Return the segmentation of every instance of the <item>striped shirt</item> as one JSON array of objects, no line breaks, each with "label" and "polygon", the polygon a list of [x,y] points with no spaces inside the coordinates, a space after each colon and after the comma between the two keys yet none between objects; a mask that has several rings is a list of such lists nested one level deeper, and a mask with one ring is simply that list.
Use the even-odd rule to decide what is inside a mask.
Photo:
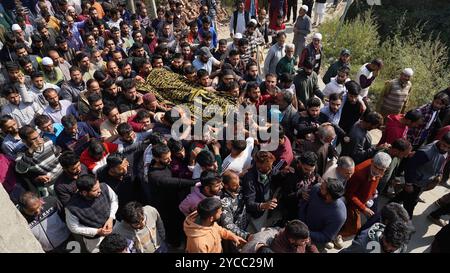
[{"label": "striped shirt", "polygon": [[251,56],[252,56],[256,55],[258,47],[258,46],[263,44],[264,42],[264,38],[258,29],[256,29],[251,35],[246,31],[243,36],[243,37],[247,39],[249,43],[249,49]]},{"label": "striped shirt", "polygon": [[242,60],[245,65],[247,65],[247,63],[251,60],[251,56],[250,47],[248,47],[245,53],[241,53],[240,55],[240,59]]},{"label": "striped shirt", "polygon": [[390,81],[386,82],[386,87],[385,94],[383,98],[383,102],[381,106],[381,113],[384,115],[393,114],[397,114],[401,113],[404,106],[407,101],[412,85],[410,81],[404,84],[401,83],[399,79],[395,79]]},{"label": "striped shirt", "polygon": [[51,179],[47,184],[48,185],[53,184],[56,179],[62,172],[62,168],[58,160],[57,154],[59,154],[58,148],[54,145],[52,141],[46,138],[44,143],[40,150],[34,152],[31,156],[27,153],[23,153],[19,154],[16,160],[16,171],[20,174],[27,174],[33,177],[35,176],[46,175]]}]

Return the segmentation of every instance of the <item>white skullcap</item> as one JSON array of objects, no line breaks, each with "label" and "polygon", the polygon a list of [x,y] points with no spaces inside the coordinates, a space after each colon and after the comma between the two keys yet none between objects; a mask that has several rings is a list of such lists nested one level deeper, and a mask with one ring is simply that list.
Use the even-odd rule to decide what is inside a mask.
[{"label": "white skullcap", "polygon": [[46,66],[53,65],[53,61],[52,59],[48,57],[44,57],[42,60],[42,64]]},{"label": "white skullcap", "polygon": [[301,8],[302,9],[306,12],[308,12],[309,9],[307,5],[302,5]]},{"label": "white skullcap", "polygon": [[253,24],[257,25],[257,20],[256,19],[252,19],[248,22],[254,23]]},{"label": "white skullcap", "polygon": [[238,39],[242,39],[243,37],[241,33],[236,33],[233,38]]},{"label": "white skullcap", "polygon": [[68,6],[67,8],[68,12],[69,10],[74,11],[75,11],[75,8],[72,6]]},{"label": "white skullcap", "polygon": [[16,31],[21,30],[21,27],[17,24],[13,24],[11,29],[13,30],[11,31]]},{"label": "white skullcap", "polygon": [[313,35],[313,39],[317,39],[322,40],[322,34],[318,33],[316,33]]},{"label": "white skullcap", "polygon": [[414,72],[412,68],[405,68],[402,73],[406,75],[407,76],[411,76],[409,77],[413,76]]}]

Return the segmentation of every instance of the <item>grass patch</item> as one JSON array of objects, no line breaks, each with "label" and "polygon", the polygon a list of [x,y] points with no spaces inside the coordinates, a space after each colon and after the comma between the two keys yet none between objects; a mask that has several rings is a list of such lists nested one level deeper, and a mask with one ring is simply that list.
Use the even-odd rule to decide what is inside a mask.
[{"label": "grass patch", "polygon": [[[324,22],[320,30],[324,37],[323,42],[327,65],[335,61],[342,48],[348,48],[352,53],[352,79],[356,74],[357,70],[365,63],[376,57],[384,59],[385,66],[380,75],[370,89],[370,94],[377,98],[384,86],[385,81],[398,77],[402,70],[407,67],[411,67],[415,71],[412,81],[413,86],[408,105],[408,109],[414,108],[429,102],[435,93],[447,87],[450,80],[450,70],[447,65],[448,61],[448,49],[435,33],[426,33],[423,29],[423,24],[407,29],[405,22],[406,14],[399,18],[397,25],[390,33],[386,33],[387,38],[381,44],[378,32],[378,24],[373,14],[370,10],[352,20],[344,23],[336,40],[335,37],[336,31],[339,24],[339,19],[334,19]],[[407,30],[407,35],[403,35]]]}]

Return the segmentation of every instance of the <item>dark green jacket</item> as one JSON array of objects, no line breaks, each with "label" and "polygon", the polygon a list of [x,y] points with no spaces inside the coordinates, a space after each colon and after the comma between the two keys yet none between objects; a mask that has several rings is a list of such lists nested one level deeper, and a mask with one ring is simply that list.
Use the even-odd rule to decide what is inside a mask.
[{"label": "dark green jacket", "polygon": [[289,60],[287,56],[284,56],[278,63],[276,67],[276,73],[278,76],[279,77],[284,73],[295,74],[295,58],[293,57],[290,59]]},{"label": "dark green jacket", "polygon": [[337,74],[339,69],[346,65],[350,68],[350,65],[348,64],[344,64],[339,58],[339,60],[332,64],[328,69],[323,78],[323,82],[326,84],[328,84],[331,80],[331,78],[336,77]]},{"label": "dark green jacket", "polygon": [[299,70],[299,72],[294,78],[294,83],[296,91],[296,95],[299,102],[306,106],[306,101],[315,95],[323,100],[324,96],[318,85],[318,78],[317,74],[313,71],[311,75],[307,76],[304,70]]}]

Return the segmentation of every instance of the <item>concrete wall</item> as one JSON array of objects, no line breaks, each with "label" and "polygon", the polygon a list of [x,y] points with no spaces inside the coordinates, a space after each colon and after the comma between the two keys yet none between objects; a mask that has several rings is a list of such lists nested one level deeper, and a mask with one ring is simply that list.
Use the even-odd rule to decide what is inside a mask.
[{"label": "concrete wall", "polygon": [[26,221],[19,211],[18,211],[10,200],[8,195],[2,186],[0,186],[0,253],[42,253],[43,251],[39,242],[35,238],[29,229]]}]

